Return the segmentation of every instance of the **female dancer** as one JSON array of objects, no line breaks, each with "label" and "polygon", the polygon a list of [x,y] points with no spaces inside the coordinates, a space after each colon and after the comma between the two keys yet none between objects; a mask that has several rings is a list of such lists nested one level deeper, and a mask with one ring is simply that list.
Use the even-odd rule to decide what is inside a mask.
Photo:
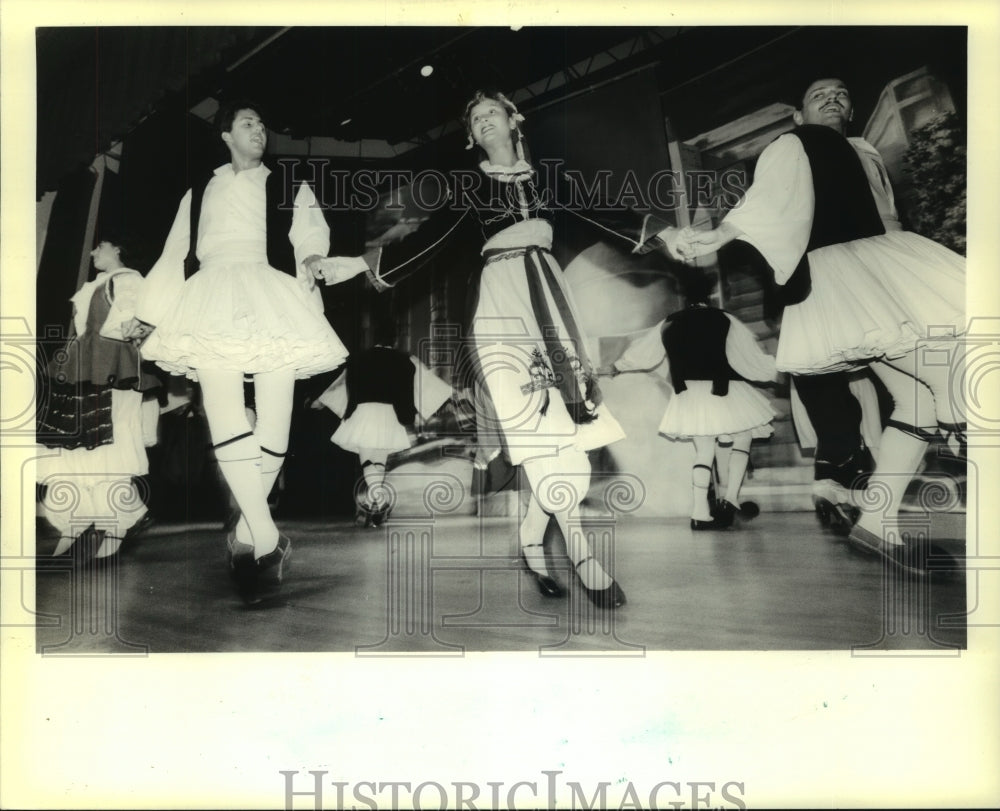
[{"label": "female dancer", "polygon": [[[458,228],[478,222],[483,240],[484,267],[470,282],[474,301],[471,329],[478,381],[484,394],[478,416],[480,444],[491,431],[500,437],[493,454],[504,452],[512,464],[523,466],[532,494],[519,528],[521,555],[543,595],[557,597],[565,592],[547,570],[542,541],[550,516],[554,515],[565,537],[571,562],[589,599],[598,607],[617,608],[625,603],[625,593],[594,556],[585,537],[572,520],[589,487],[591,468],[586,452],[623,438],[622,428],[604,406],[588,356],[573,295],[562,279],[562,271],[550,253],[555,215],[569,213],[598,225],[604,224],[546,200],[542,182],[527,159],[520,125],[524,118],[503,94],[478,92],[465,108],[464,119],[469,147],[478,146],[485,159],[479,165],[477,188],[454,188],[451,205],[433,214],[413,235],[355,258],[345,258],[339,272],[367,273],[378,290],[392,287],[423,264]],[[653,249],[636,240],[623,237],[633,249]]]},{"label": "female dancer", "polygon": [[[38,480],[46,488],[41,504],[44,515],[61,533],[54,555],[64,554],[88,528],[76,525],[72,514],[88,516],[100,541],[95,549],[84,549],[84,556],[109,557],[117,552],[127,531],[143,518],[147,509],[132,480],[149,472],[143,428],[143,394],[159,386],[158,378],[142,371],[138,347],[122,336],[122,323],[131,320],[143,278],[139,272],[129,268],[127,250],[120,240],[102,240],[90,254],[98,274],[74,295],[73,335],[62,353],[51,361],[47,369],[49,397],[38,423],[38,441],[49,448],[60,448],[59,454],[43,456],[38,463]],[[78,500],[67,500],[67,488],[74,491]],[[72,501],[72,510],[64,509]]]}]

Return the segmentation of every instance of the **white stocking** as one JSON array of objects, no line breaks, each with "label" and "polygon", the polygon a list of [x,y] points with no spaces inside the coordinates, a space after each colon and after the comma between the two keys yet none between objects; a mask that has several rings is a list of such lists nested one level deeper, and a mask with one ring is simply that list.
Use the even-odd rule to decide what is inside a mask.
[{"label": "white stocking", "polygon": [[534,495],[543,511],[554,516],[565,538],[568,555],[578,575],[585,586],[595,590],[602,590],[610,586],[612,579],[593,555],[590,545],[577,517],[577,507],[586,495],[589,488],[591,469],[589,460],[585,452],[567,448],[552,457],[542,457],[526,460],[522,465]]},{"label": "white stocking", "polygon": [[243,375],[238,372],[214,370],[198,370],[203,396],[204,407],[220,468],[241,511],[241,521],[248,536],[239,540],[254,546],[256,558],[275,548],[278,536],[267,502],[267,493],[263,490],[260,446],[247,421],[243,393]]},{"label": "white stocking", "polygon": [[695,448],[695,462],[692,468],[692,502],[691,519],[703,521],[712,521],[708,498],[709,486],[711,478],[711,466],[715,452],[715,437],[696,436],[692,438]]},{"label": "white stocking", "polygon": [[749,461],[749,450],[752,439],[750,431],[746,431],[734,435],[733,444],[728,466],[728,485],[726,491],[725,499],[739,509],[739,497]]}]

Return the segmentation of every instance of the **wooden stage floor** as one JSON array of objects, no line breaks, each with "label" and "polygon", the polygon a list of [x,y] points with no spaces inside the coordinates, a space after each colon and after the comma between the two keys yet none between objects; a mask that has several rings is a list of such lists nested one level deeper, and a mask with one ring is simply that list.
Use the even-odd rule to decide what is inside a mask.
[{"label": "wooden stage floor", "polygon": [[[549,525],[550,568],[570,592],[563,599],[544,599],[517,562],[514,519],[464,516],[414,520],[394,518],[381,529],[356,528],[352,522],[278,521],[294,548],[281,593],[258,609],[247,609],[236,595],[224,561],[224,533],[218,525],[155,525],[127,544],[109,567],[50,557],[57,539],[40,522],[36,542],[36,650],[44,656],[202,652],[334,652],[365,656],[412,654],[449,657],[477,651],[537,652],[541,656],[641,656],[647,651],[848,650],[876,652],[881,650],[952,651],[966,647],[968,598],[965,571],[916,579],[899,576],[819,525],[813,513],[767,513],[731,531],[691,532],[685,519],[649,519],[626,516],[613,522],[585,522],[629,598],[617,612],[594,609],[568,570],[561,535]],[[963,556],[965,535],[965,513],[932,514],[929,535],[957,559]]]}]

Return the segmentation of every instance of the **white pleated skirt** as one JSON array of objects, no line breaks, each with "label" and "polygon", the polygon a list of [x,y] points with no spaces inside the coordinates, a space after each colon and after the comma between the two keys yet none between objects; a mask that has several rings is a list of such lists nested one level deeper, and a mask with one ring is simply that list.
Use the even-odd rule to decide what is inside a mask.
[{"label": "white pleated skirt", "polygon": [[776,414],[765,396],[746,382],[738,380],[730,381],[727,396],[716,396],[711,393],[712,381],[686,381],[687,388],[681,392],[672,394],[659,427],[659,433],[671,438],[684,438],[696,436],[719,436],[751,430],[753,438],[766,438],[773,434],[772,421]]},{"label": "white pleated skirt", "polygon": [[899,357],[915,349],[918,341],[952,328],[957,335],[965,331],[965,259],[941,245],[911,232],[891,231],[886,234],[817,249],[809,253],[812,291],[805,301],[784,308],[776,359],[777,369],[790,373],[811,374],[855,368],[872,358]]},{"label": "white pleated skirt", "polygon": [[[495,409],[496,424],[490,427],[501,435],[512,465],[517,465],[530,458],[546,457],[563,448],[585,451],[605,446],[624,438],[626,432],[604,405],[596,406],[596,420],[580,425],[573,421],[557,387],[531,388],[540,362],[547,365],[545,343],[531,303],[523,256],[491,262],[483,271],[473,329],[478,358],[488,393]],[[558,337],[571,358],[587,348],[575,347],[547,288],[545,293]],[[571,290],[564,283],[562,271],[551,255],[545,254],[542,260],[548,263],[577,323],[581,324]]]},{"label": "white pleated skirt", "polygon": [[404,426],[398,421],[393,406],[389,404],[369,402],[359,404],[351,416],[342,422],[330,440],[345,450],[359,454],[363,451],[383,451],[387,454],[412,447],[412,441]]},{"label": "white pleated skirt", "polygon": [[172,373],[197,380],[197,369],[236,371],[248,374],[292,370],[297,378],[304,378],[339,367],[349,354],[324,316],[321,301],[306,290],[296,278],[261,263],[208,264],[187,279],[177,299],[142,346],[142,355]]}]

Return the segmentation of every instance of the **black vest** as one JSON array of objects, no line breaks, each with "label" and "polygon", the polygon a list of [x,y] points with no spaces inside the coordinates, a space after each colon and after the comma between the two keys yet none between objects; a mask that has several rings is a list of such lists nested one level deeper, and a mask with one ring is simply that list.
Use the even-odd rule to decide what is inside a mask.
[{"label": "black vest", "polygon": [[783,304],[794,304],[805,300],[811,289],[808,259],[808,252],[819,248],[863,238],[884,234],[885,229],[872,194],[868,178],[857,154],[846,138],[835,130],[824,125],[802,125],[792,132],[800,140],[810,164],[815,200],[812,228],[805,254],[779,294]]},{"label": "black vest", "polygon": [[373,347],[358,353],[352,354],[348,360],[346,369],[348,394],[348,405],[344,415],[345,420],[353,414],[359,404],[369,402],[391,404],[400,423],[404,425],[413,424],[415,417],[414,388],[415,368],[408,355],[401,351],[384,347]]},{"label": "black vest", "polygon": [[[286,198],[286,191],[277,172],[272,171],[267,176],[265,186],[266,245],[268,264],[272,267],[294,276],[296,275],[296,263],[293,248],[288,237],[292,222],[294,209],[293,205],[281,205]],[[189,252],[184,262],[185,278],[189,277],[201,267],[196,252],[201,209],[205,189],[214,175],[212,173],[198,181],[192,188]],[[294,199],[288,195],[287,200]]]},{"label": "black vest", "polygon": [[675,393],[680,393],[687,389],[686,380],[712,380],[712,395],[723,396],[728,394],[730,380],[743,379],[729,365],[726,354],[726,341],[730,327],[729,319],[723,311],[716,308],[695,306],[679,311],[668,317],[668,323],[661,338],[669,361],[671,380]]}]

